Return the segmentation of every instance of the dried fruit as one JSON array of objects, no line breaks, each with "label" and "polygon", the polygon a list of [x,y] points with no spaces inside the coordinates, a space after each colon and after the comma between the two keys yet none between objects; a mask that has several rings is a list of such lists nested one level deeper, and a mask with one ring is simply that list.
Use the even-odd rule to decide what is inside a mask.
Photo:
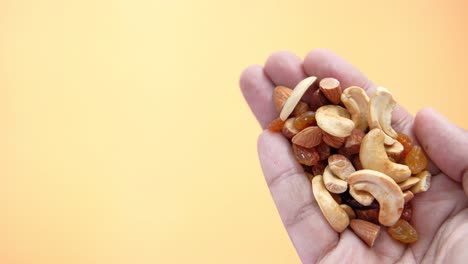
[{"label": "dried fruit", "polygon": [[303,165],[311,166],[316,165],[320,158],[319,154],[315,148],[306,148],[293,144],[293,152],[296,159],[300,164],[305,164]]},{"label": "dried fruit", "polygon": [[413,147],[410,151],[406,156],[404,160],[405,160],[405,164],[410,168],[412,174],[417,174],[421,172],[427,167],[428,163],[428,161],[421,147],[419,146],[413,146]]},{"label": "dried fruit", "polygon": [[413,243],[417,241],[418,240],[418,236],[417,232],[412,225],[405,220],[403,219],[399,219],[394,225],[387,229],[387,231],[392,238],[401,242],[406,243]]},{"label": "dried fruit", "polygon": [[360,170],[364,169],[361,163],[359,156],[356,156],[352,158],[352,163],[356,170]]},{"label": "dried fruit", "polygon": [[282,129],[282,133],[286,138],[290,138],[294,137],[298,132],[299,134],[299,130],[296,129],[293,124],[295,119],[296,118],[290,118],[286,120]]},{"label": "dried fruit", "polygon": [[269,123],[267,127],[269,131],[276,132],[282,131],[285,121],[281,120],[280,118],[276,118]]},{"label": "dried fruit", "polygon": [[299,131],[302,130],[307,127],[311,126],[316,125],[315,114],[315,112],[311,111],[307,111],[298,116],[297,116],[293,123],[295,128],[299,130]]},{"label": "dried fruit", "polygon": [[402,159],[404,157],[405,157],[408,152],[412,149],[413,145],[412,139],[407,135],[402,133],[399,133],[397,137],[397,140],[403,145],[404,149],[401,154]]}]

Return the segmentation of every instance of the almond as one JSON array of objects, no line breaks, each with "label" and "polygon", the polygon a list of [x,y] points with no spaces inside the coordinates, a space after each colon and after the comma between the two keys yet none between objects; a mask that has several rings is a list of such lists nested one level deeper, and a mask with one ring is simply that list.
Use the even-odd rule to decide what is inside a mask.
[{"label": "almond", "polygon": [[[293,90],[287,87],[283,86],[277,86],[274,90],[273,95],[273,99],[275,107],[279,113],[282,109],[286,101],[289,97],[292,94]],[[310,110],[309,106],[305,102],[299,101],[293,112],[294,116],[298,116],[301,114]]]},{"label": "almond", "polygon": [[362,131],[358,129],[353,129],[350,136],[347,137],[344,144],[342,148],[343,148],[346,154],[351,155],[359,153],[362,140],[365,135],[366,134]]},{"label": "almond", "polygon": [[280,112],[284,105],[287,99],[291,94],[292,93],[292,89],[289,88],[284,86],[278,86],[274,89],[273,96],[274,104],[278,112]]},{"label": "almond", "polygon": [[311,148],[316,146],[320,144],[322,140],[322,133],[321,129],[316,126],[312,126],[304,129],[297,134],[292,138],[292,142],[297,145],[302,146],[306,148]]},{"label": "almond", "polygon": [[373,247],[374,243],[380,232],[380,226],[367,221],[362,220],[358,219],[352,219],[350,222],[350,226],[351,228],[357,236],[363,240],[369,247]]},{"label": "almond", "polygon": [[295,118],[290,118],[285,121],[285,122],[282,129],[282,133],[286,138],[290,138],[294,137],[298,132],[299,134],[299,130],[295,128],[294,123]]},{"label": "almond", "polygon": [[329,103],[328,99],[326,98],[320,90],[321,89],[318,89],[312,93],[310,102],[311,110],[315,111],[319,108],[324,105],[328,105]]},{"label": "almond", "polygon": [[357,218],[362,220],[369,221],[376,224],[380,223],[378,221],[378,219],[379,209],[368,209],[366,210],[357,210],[355,211]]},{"label": "almond", "polygon": [[321,91],[328,100],[334,104],[339,104],[341,101],[341,95],[342,91],[338,80],[334,78],[325,78],[320,81],[319,86]]},{"label": "almond", "polygon": [[322,139],[325,143],[331,147],[336,148],[340,148],[343,144],[345,140],[345,138],[333,136],[323,131],[322,132]]}]

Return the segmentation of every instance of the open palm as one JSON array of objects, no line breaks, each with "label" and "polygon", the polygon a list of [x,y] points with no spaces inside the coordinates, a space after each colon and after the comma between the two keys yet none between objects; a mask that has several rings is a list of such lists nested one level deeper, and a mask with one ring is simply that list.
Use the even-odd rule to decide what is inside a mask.
[{"label": "open palm", "polygon": [[[421,263],[460,263],[468,261],[468,215],[468,132],[452,124],[434,110],[426,109],[419,112],[415,118],[400,106],[393,111],[392,125],[395,130],[409,135],[423,147],[431,160],[429,169],[433,175],[431,188],[428,192],[416,195],[412,202],[413,206],[412,223],[418,231],[419,239],[416,243],[406,246],[391,239],[386,232],[382,231],[373,248],[369,248],[349,229],[338,235],[327,223],[313,197],[311,185],[302,168],[294,159],[289,143],[281,134],[264,131],[258,139],[258,149],[261,165],[268,185],[284,225],[303,263],[327,262],[334,263]],[[377,87],[353,66],[338,56],[327,50],[320,49],[309,52],[304,61],[289,52],[279,52],[271,55],[264,66],[254,65],[247,68],[241,75],[240,86],[246,100],[263,129],[273,119],[278,116],[272,100],[274,86],[281,85],[293,88],[301,80],[308,76],[333,77],[339,80],[344,88],[354,85],[362,87],[370,94]],[[311,97],[306,94],[305,100]]]}]

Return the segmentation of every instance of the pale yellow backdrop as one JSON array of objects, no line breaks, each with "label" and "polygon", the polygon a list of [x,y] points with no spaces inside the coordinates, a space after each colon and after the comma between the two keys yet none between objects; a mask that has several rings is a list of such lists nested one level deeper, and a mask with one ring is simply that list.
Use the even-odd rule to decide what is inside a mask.
[{"label": "pale yellow backdrop", "polygon": [[260,131],[238,89],[239,72],[250,63],[263,63],[272,51],[287,49],[303,57],[313,47],[327,47],[346,57],[378,83],[390,88],[401,103],[414,113],[423,106],[433,106],[463,127],[468,128],[466,79],[468,68],[468,33],[467,4],[462,1],[242,1],[67,0],[1,0],[0,9],[0,263],[10,264],[109,263],[299,263],[298,258],[284,230],[263,180],[256,154],[256,139]]}]

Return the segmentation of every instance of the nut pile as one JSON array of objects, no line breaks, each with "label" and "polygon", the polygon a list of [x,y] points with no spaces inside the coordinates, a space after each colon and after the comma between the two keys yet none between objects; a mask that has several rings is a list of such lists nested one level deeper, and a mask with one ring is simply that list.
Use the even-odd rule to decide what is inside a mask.
[{"label": "nut pile", "polygon": [[323,215],[334,230],[341,233],[349,226],[369,247],[373,246],[382,228],[386,228],[391,237],[403,243],[412,243],[418,240],[417,232],[411,224],[412,209],[411,200],[415,194],[427,191],[430,186],[431,175],[426,169],[428,161],[421,147],[413,144],[409,136],[397,133],[391,126],[392,111],[396,104],[392,95],[386,88],[378,87],[370,99],[362,88],[355,86],[342,89],[339,81],[333,78],[325,78],[319,81],[318,89],[312,93],[309,104],[301,100],[306,92],[318,79],[312,76],[303,80],[293,89],[282,86],[275,87],[273,98],[275,106],[280,115],[269,124],[268,129],[275,132],[280,132],[291,141],[293,153],[296,159],[303,167],[312,184],[313,193]]}]

